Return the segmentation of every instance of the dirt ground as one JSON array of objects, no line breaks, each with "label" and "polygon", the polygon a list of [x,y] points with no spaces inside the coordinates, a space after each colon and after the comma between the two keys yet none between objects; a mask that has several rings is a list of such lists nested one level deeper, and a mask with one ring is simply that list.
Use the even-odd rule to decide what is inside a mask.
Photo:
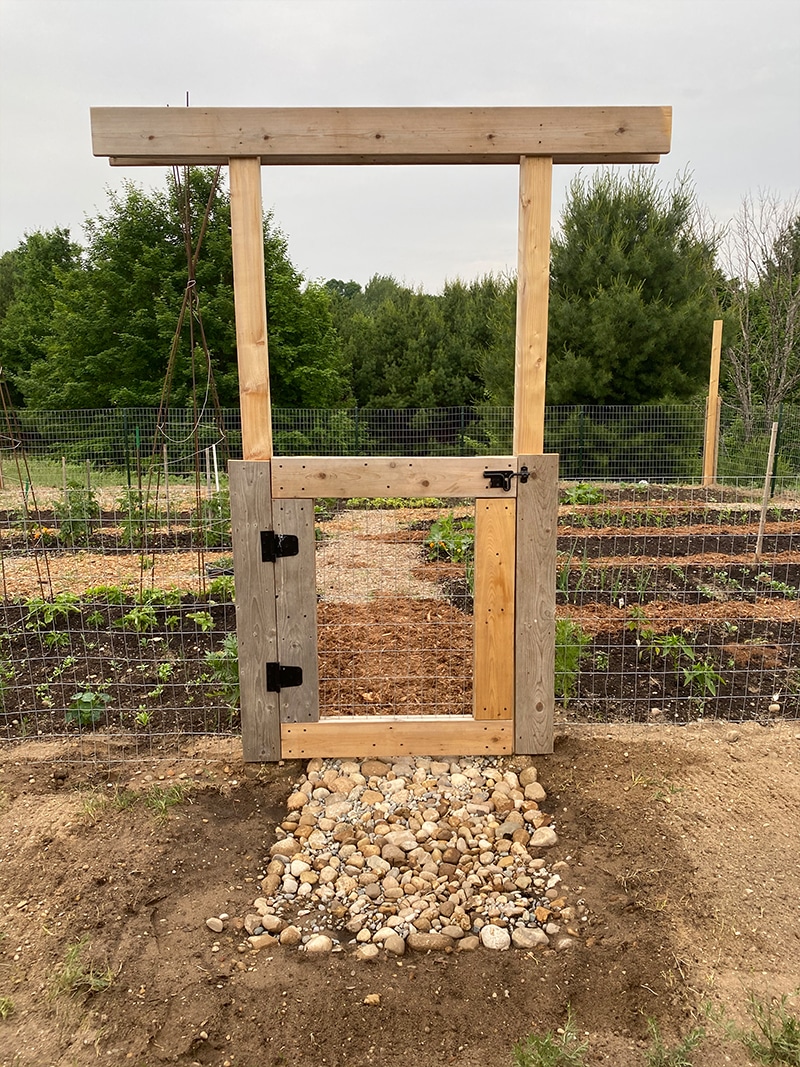
[{"label": "dirt ground", "polygon": [[[552,950],[431,954],[357,963],[349,950],[319,959],[283,947],[259,952],[244,948],[236,921],[250,911],[276,827],[303,763],[244,767],[236,740],[206,739],[176,754],[154,752],[150,759],[125,758],[124,739],[112,738],[104,760],[102,736],[92,737],[92,756],[81,758],[75,742],[27,742],[0,750],[0,1063],[5,1067],[83,1067],[90,1064],[348,1067],[412,1063],[417,1067],[510,1067],[515,1040],[563,1025],[569,1004],[589,1045],[586,1064],[644,1065],[650,1017],[672,1041],[701,1019],[709,1034],[693,1062],[711,1067],[750,1063],[740,1046],[703,1013],[708,1004],[742,1024],[749,991],[769,999],[800,987],[800,727],[786,724],[576,727],[558,735],[554,755],[535,759],[560,838],[551,858],[568,861],[567,894],[590,910],[576,947],[558,954]],[[100,992],[58,990],[69,947],[85,937],[80,977],[108,970],[114,980]],[[177,783],[184,797],[163,815],[147,804]],[[225,911],[231,916],[224,933],[212,934],[204,920]],[[369,994],[380,994],[380,1004],[365,1004]]]}]

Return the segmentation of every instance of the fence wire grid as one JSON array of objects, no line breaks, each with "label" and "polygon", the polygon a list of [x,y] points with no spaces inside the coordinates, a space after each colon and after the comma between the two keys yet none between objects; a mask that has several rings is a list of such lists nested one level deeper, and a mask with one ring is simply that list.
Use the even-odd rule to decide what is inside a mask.
[{"label": "fence wire grid", "polygon": [[[174,412],[157,435],[155,411],[131,408],[126,412],[21,412],[19,435],[2,443],[4,487],[0,491],[0,738],[80,739],[86,752],[117,741],[121,759],[154,752],[169,741],[239,731],[235,601],[225,457],[240,455],[236,411],[198,427],[200,462],[195,458],[192,412]],[[770,427],[765,417],[748,427],[725,407],[716,485],[700,486],[704,413],[695,408],[549,409],[545,449],[562,452],[557,572],[556,720],[571,723],[734,721],[776,722],[800,719],[800,662],[798,656],[800,419],[796,408],[781,412],[777,464],[763,530],[759,524]],[[320,690],[323,715],[469,713],[471,705],[474,549],[474,501],[321,501],[316,502]],[[511,409],[450,409],[443,411],[274,411],[273,421],[278,454],[485,454],[510,451]]]}]

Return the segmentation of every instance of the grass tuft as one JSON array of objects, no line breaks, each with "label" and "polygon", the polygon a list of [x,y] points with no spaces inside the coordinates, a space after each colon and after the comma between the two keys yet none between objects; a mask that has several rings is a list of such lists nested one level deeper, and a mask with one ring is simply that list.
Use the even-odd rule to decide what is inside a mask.
[{"label": "grass tuft", "polygon": [[84,937],[68,947],[63,965],[56,970],[53,982],[53,991],[56,995],[65,994],[73,996],[94,994],[108,989],[115,979],[114,973],[107,965],[100,970],[90,961],[84,960],[89,947],[88,939]]},{"label": "grass tuft", "polygon": [[747,1010],[755,1025],[756,1031],[739,1033],[739,1038],[753,1060],[764,1065],[788,1065],[788,1067],[800,1067],[800,1021],[796,1015],[790,1012],[788,1007],[789,997],[772,998],[768,1001],[759,999],[752,991],[748,998]]},{"label": "grass tuft", "polygon": [[648,1024],[653,1044],[646,1054],[645,1067],[693,1067],[694,1062],[690,1057],[690,1053],[696,1050],[707,1034],[702,1027],[695,1027],[672,1049],[668,1048],[663,1042],[658,1025],[653,1019],[648,1019]]},{"label": "grass tuft", "polygon": [[554,1035],[550,1030],[544,1035],[531,1034],[513,1047],[513,1067],[584,1067],[585,1062],[584,1055],[588,1048],[588,1043],[579,1040],[572,1009],[568,1008],[567,1019],[563,1028],[559,1028]]}]

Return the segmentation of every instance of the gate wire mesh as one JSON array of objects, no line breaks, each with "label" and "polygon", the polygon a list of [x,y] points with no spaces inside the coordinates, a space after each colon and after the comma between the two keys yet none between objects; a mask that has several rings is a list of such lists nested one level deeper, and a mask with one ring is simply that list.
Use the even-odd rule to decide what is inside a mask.
[{"label": "gate wire mesh", "polygon": [[[210,419],[200,427],[202,484],[195,486],[190,411],[174,411],[154,450],[155,410],[21,413],[21,434],[0,442],[4,480],[0,496],[0,578],[2,582],[0,665],[0,738],[82,738],[84,756],[116,744],[120,759],[190,737],[238,730],[234,594],[230,554],[230,514],[221,452],[240,450],[238,412],[224,412],[225,441]],[[776,468],[760,559],[754,559],[770,425],[763,412],[748,427],[735,411],[723,407],[718,485],[699,487],[704,413],[696,408],[596,409],[549,409],[545,448],[561,452],[562,504],[559,522],[557,687],[559,719],[573,722],[799,719],[800,680],[798,657],[800,409],[781,412]],[[322,696],[326,711],[338,714],[468,712],[472,658],[470,502],[418,502],[415,508],[317,502]],[[485,454],[510,450],[511,409],[412,411],[274,411],[276,450],[284,454]],[[429,545],[435,521],[446,545],[440,552]]]}]

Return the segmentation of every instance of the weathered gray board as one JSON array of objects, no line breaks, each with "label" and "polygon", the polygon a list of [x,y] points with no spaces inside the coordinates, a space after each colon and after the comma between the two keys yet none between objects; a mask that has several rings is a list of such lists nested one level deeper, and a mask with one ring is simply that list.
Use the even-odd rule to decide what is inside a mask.
[{"label": "weathered gray board", "polygon": [[555,622],[556,538],[558,508],[558,455],[520,455],[518,470],[524,465],[530,470],[527,482],[519,484],[517,499],[515,642],[515,752],[522,754],[545,754],[553,751]]},{"label": "weathered gray board", "polygon": [[[281,758],[280,723],[315,721],[318,717],[318,675],[316,641],[315,545],[312,500],[287,500],[272,504],[269,461],[233,461],[229,465],[234,563],[236,575],[236,606],[244,759],[248,762],[275,761]],[[261,532],[270,531],[298,536],[299,550],[297,556],[281,557],[274,563],[262,561]],[[267,690],[266,669],[267,662],[303,668],[303,684],[273,692]]]}]

